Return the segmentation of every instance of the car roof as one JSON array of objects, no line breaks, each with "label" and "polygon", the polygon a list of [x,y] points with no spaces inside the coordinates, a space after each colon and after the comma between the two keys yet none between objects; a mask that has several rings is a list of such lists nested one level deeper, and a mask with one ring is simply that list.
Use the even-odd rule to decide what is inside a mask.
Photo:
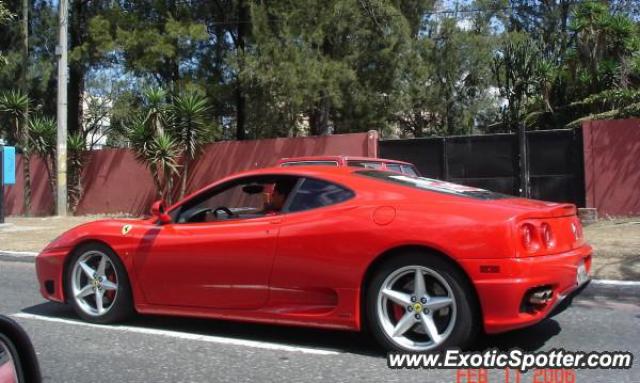
[{"label": "car roof", "polygon": [[414,166],[413,164],[404,161],[372,157],[357,156],[337,155],[321,155],[317,156],[307,156],[293,157],[283,158],[278,161],[278,164],[289,162],[321,161],[337,161],[341,160],[348,161],[370,161],[374,162],[395,163]]}]

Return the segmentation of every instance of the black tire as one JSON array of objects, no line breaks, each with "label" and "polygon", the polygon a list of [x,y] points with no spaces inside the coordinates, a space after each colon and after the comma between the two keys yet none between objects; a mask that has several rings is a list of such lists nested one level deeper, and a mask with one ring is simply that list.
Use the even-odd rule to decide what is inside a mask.
[{"label": "black tire", "polygon": [[366,316],[365,321],[366,329],[386,351],[416,352],[414,350],[406,349],[392,340],[384,331],[377,314],[378,295],[386,278],[395,271],[407,266],[424,266],[436,272],[449,284],[456,301],[456,320],[452,330],[444,342],[437,346],[423,352],[437,352],[444,349],[454,347],[463,348],[467,347],[474,341],[479,329],[480,313],[475,295],[464,274],[454,265],[438,256],[428,252],[409,252],[399,254],[385,261],[376,268],[366,288],[364,301],[365,305],[363,312]]},{"label": "black tire", "polygon": [[[65,272],[65,290],[67,299],[67,303],[70,303],[79,317],[88,322],[99,324],[106,324],[124,321],[129,318],[134,314],[133,300],[131,291],[130,282],[125,267],[122,262],[112,249],[105,245],[100,243],[88,243],[77,248],[72,255]],[[117,292],[111,307],[105,314],[99,315],[90,315],[84,312],[72,294],[72,274],[74,266],[79,258],[84,254],[95,251],[99,252],[107,256],[111,262],[117,276],[118,285]]]}]

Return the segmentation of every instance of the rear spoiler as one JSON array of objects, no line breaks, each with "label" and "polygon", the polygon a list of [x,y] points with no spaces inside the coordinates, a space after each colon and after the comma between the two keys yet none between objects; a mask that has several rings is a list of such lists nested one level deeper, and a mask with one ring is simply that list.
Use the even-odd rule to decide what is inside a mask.
[{"label": "rear spoiler", "polygon": [[571,216],[575,216],[577,213],[577,209],[574,204],[566,203],[559,203],[544,209],[546,208],[542,208],[538,211],[535,211],[519,215],[519,218],[534,218],[555,218]]}]

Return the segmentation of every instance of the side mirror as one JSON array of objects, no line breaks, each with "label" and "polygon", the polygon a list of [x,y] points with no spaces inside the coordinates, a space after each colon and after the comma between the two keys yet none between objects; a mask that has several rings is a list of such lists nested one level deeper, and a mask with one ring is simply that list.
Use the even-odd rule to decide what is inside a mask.
[{"label": "side mirror", "polygon": [[31,342],[28,336],[22,328],[13,320],[0,315],[0,382],[15,382],[19,383],[24,382],[41,382],[41,378],[39,366],[36,355]]},{"label": "side mirror", "polygon": [[162,200],[158,200],[152,204],[151,211],[152,216],[161,224],[166,224],[171,223],[171,218],[166,212],[165,202]]}]

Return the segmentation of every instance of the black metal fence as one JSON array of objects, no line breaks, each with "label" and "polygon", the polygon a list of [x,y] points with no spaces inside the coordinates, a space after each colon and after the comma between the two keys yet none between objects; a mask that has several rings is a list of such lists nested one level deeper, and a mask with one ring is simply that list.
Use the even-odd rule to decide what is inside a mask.
[{"label": "black metal fence", "polygon": [[[520,173],[518,134],[492,134],[494,135],[460,136],[380,141],[380,157],[413,162],[426,177],[441,179],[512,195],[521,195],[521,190],[525,185]],[[582,135],[580,129],[532,131],[526,133],[529,174],[529,188],[532,198],[560,202],[569,202],[584,207],[584,176],[582,142]]]}]

